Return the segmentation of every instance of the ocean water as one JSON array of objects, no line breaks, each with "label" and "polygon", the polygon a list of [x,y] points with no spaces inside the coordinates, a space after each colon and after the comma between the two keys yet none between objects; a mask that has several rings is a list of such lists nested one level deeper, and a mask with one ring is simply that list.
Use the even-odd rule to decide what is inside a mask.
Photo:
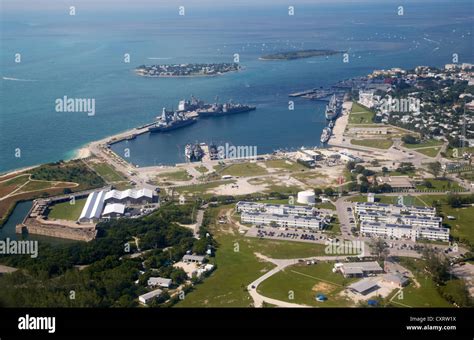
[{"label": "ocean water", "polygon": [[[235,2],[222,2],[188,5],[184,17],[178,15],[177,6],[137,6],[131,5],[94,7],[94,2],[78,3],[75,17],[67,15],[69,3],[61,2],[39,8],[5,6],[1,11],[0,86],[0,171],[69,158],[79,148],[87,143],[152,121],[161,111],[162,107],[176,107],[179,100],[193,95],[211,103],[216,98],[257,105],[257,111],[219,118],[203,119],[192,126],[164,134],[144,135],[135,140],[116,144],[113,149],[122,155],[124,148],[130,148],[131,162],[142,166],[183,162],[183,148],[187,142],[209,142],[256,146],[259,153],[266,153],[278,148],[294,148],[319,144],[319,137],[324,124],[324,103],[295,98],[295,111],[288,111],[289,93],[305,89],[329,85],[341,80],[370,73],[373,69],[396,67],[412,68],[418,65],[441,66],[452,61],[452,53],[458,53],[460,62],[473,62],[472,18],[474,13],[472,1],[375,1],[313,4],[295,1],[295,17],[287,16],[287,4],[257,1],[253,4],[239,5]],[[138,65],[155,63],[232,62],[234,53],[239,54],[244,71],[211,78],[158,79],[138,77],[132,71]],[[341,55],[290,61],[259,61],[258,57],[266,53],[309,48],[344,50],[350,52],[350,63],[343,63]],[[55,112],[55,100],[64,96],[75,98],[95,98],[96,114],[90,118],[87,113]],[[131,63],[123,63],[124,53],[130,53]],[[396,8],[404,5],[404,16],[398,16]],[[15,63],[15,53],[21,53],[21,63]]]}]

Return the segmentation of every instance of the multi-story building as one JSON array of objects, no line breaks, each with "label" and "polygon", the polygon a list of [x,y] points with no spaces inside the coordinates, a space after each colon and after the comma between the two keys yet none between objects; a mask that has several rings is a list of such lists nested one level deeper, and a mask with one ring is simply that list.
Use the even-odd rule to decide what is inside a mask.
[{"label": "multi-story building", "polygon": [[449,229],[442,228],[442,218],[435,216],[436,212],[434,208],[373,203],[356,203],[354,210],[357,217],[360,222],[360,231],[363,235],[372,236],[385,236],[399,238],[405,238],[414,240],[419,239],[423,239],[449,241]]},{"label": "multi-story building", "polygon": [[311,216],[315,215],[316,211],[314,208],[307,206],[270,204],[261,203],[244,201],[237,202],[236,208],[238,212],[257,213],[275,214],[282,215],[294,215]]},{"label": "multi-story building", "polygon": [[257,225],[272,225],[274,224],[283,227],[308,228],[309,229],[322,229],[325,227],[326,223],[324,218],[319,216],[312,216],[272,214],[267,213],[249,212],[243,212],[241,215],[241,223],[249,223]]}]

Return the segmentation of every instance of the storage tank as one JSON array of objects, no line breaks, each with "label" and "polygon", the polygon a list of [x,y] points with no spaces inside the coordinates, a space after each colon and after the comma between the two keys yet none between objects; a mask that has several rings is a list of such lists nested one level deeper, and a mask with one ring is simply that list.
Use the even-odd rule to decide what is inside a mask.
[{"label": "storage tank", "polygon": [[297,202],[301,204],[315,204],[315,194],[313,190],[306,190],[308,191],[304,191],[298,192],[297,198]]}]

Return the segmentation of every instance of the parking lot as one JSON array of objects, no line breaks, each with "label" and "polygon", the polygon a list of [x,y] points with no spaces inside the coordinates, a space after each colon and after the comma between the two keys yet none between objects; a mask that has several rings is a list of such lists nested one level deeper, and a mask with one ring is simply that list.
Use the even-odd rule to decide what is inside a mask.
[{"label": "parking lot", "polygon": [[291,228],[276,227],[260,227],[252,226],[248,231],[245,236],[252,237],[279,240],[294,241],[303,242],[324,244],[328,239],[332,238],[323,232],[310,230],[303,230]]}]

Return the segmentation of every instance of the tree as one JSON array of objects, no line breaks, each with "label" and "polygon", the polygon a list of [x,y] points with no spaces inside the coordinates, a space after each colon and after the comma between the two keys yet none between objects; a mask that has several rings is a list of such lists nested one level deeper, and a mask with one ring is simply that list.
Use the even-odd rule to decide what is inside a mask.
[{"label": "tree", "polygon": [[402,141],[407,144],[418,144],[420,142],[417,138],[412,135],[405,135],[402,137]]},{"label": "tree", "polygon": [[373,240],[371,244],[371,247],[372,249],[376,254],[379,259],[385,259],[388,254],[388,250],[386,242],[382,239],[380,238],[376,238],[378,239]]},{"label": "tree", "polygon": [[438,176],[442,169],[440,162],[436,161],[438,162],[433,162],[428,164],[428,169],[432,172],[435,177],[439,177]]},{"label": "tree", "polygon": [[328,187],[329,188],[325,188],[324,191],[325,195],[330,196],[332,196],[334,194],[334,190],[332,188]]},{"label": "tree", "polygon": [[387,167],[382,167],[382,172],[383,176],[386,176],[387,175],[389,171]]},{"label": "tree", "polygon": [[431,275],[434,281],[439,284],[443,283],[446,279],[448,275],[448,271],[449,267],[448,261],[444,258],[440,257],[432,248],[426,248],[423,252],[423,258],[426,263],[426,269]]}]

